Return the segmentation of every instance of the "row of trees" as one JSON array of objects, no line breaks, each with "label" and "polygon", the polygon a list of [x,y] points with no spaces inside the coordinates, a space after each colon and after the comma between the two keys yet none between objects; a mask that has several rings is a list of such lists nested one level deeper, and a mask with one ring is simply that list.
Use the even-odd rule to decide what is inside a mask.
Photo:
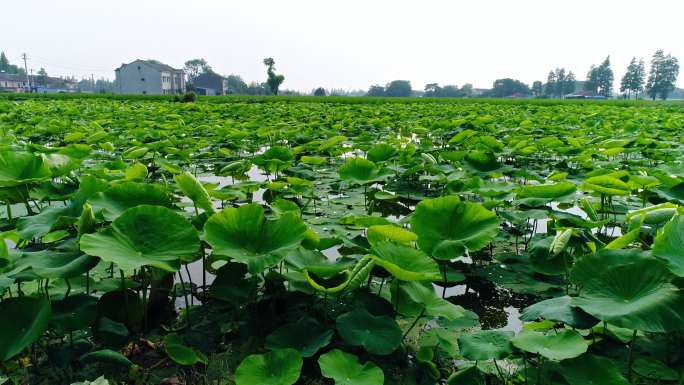
[{"label": "row of trees", "polygon": [[0,72],[11,74],[16,74],[25,76],[26,74],[25,69],[17,65],[11,64],[4,52],[0,52]]},{"label": "row of trees", "polygon": [[[665,55],[662,50],[657,50],[652,58],[650,70],[647,79],[644,59],[637,60],[634,56],[620,82],[620,92],[628,98],[639,98],[639,95],[645,91],[648,96],[653,99],[659,98],[665,100],[676,88],[676,82],[679,72],[678,60],[669,54]],[[577,80],[571,70],[566,75],[564,67],[549,73],[546,84],[539,81],[534,82],[532,88],[532,94],[537,97],[555,97],[562,98],[566,95],[576,91]],[[592,94],[602,96],[607,98],[613,96],[614,75],[610,62],[609,56],[599,66],[592,65],[583,84],[583,90]]]},{"label": "row of trees", "polygon": [[367,96],[376,97],[410,97],[412,94],[412,89],[410,81],[406,80],[395,80],[385,85],[387,86],[374,85],[370,87],[367,93]]},{"label": "row of trees", "polygon": [[[265,83],[252,82],[248,84],[238,75],[232,74],[224,77],[226,81],[228,94],[267,95],[277,95],[284,80],[284,76],[275,72],[275,62],[273,58],[265,58],[262,63],[267,66],[267,79]],[[188,77],[188,83],[192,89],[193,83],[200,75],[208,73],[216,73],[204,58],[197,58],[186,61],[183,68]],[[290,94],[293,92],[286,92]]]}]

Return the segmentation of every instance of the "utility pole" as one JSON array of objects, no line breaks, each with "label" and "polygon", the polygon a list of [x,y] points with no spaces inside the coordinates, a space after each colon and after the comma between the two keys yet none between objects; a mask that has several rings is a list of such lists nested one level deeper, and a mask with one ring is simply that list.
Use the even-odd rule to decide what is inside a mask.
[{"label": "utility pole", "polygon": [[24,60],[26,78],[27,86],[27,92],[30,92],[31,88],[30,80],[29,75],[27,64],[27,58],[28,60],[26,53],[23,53],[22,56],[23,62]]}]

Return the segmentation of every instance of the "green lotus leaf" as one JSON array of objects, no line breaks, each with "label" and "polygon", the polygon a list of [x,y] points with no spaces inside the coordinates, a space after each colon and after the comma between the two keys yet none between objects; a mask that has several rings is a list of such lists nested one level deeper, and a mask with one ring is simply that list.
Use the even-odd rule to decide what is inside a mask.
[{"label": "green lotus leaf", "polygon": [[463,160],[465,165],[477,172],[489,172],[494,171],[502,167],[499,162],[497,157],[494,153],[487,151],[476,150],[468,151]]},{"label": "green lotus leaf", "polygon": [[326,158],[318,156],[302,156],[300,159],[301,162],[305,164],[314,165],[322,165],[327,163],[327,162]]},{"label": "green lotus leaf", "polygon": [[339,173],[340,179],[351,182],[353,184],[358,184],[362,185],[383,180],[386,175],[380,171],[373,161],[357,157],[355,158],[349,158],[344,165],[340,166]]},{"label": "green lotus leaf", "polygon": [[647,357],[639,357],[634,360],[632,367],[635,373],[642,377],[655,380],[668,381],[676,381],[680,379],[680,373],[661,362],[655,359]]},{"label": "green lotus leaf", "polygon": [[400,245],[385,241],[374,244],[372,250],[376,264],[381,266],[396,278],[405,281],[439,280],[440,276],[439,266],[436,262],[421,251],[407,246]]},{"label": "green lotus leaf", "polygon": [[[530,266],[534,271],[541,274],[554,276],[564,274],[571,266],[573,262],[572,256],[564,251],[554,254],[550,251],[554,246],[553,241],[557,239],[557,237],[546,237],[532,243],[528,250]],[[570,228],[570,234],[573,232]]]},{"label": "green lotus leaf", "polygon": [[376,163],[381,162],[388,160],[394,156],[397,152],[394,146],[390,145],[386,143],[378,143],[369,149],[367,153],[367,159],[371,161]]},{"label": "green lotus leaf", "polygon": [[584,354],[576,358],[565,360],[557,366],[557,370],[569,385],[585,385],[589,384],[598,385],[629,385],[629,383],[623,376],[619,368],[610,359],[590,354]]},{"label": "green lotus leaf", "polygon": [[181,365],[188,366],[200,363],[207,364],[208,360],[206,356],[196,349],[186,346],[183,342],[181,337],[178,334],[172,333],[166,336],[163,341],[165,350],[169,357],[175,362]]},{"label": "green lotus leaf", "polygon": [[612,176],[606,175],[601,175],[588,178],[583,182],[582,189],[589,191],[593,191],[610,196],[625,195],[630,195],[630,186],[621,180]]},{"label": "green lotus leaf", "polygon": [[315,274],[320,277],[331,277],[336,275],[349,268],[353,265],[353,261],[344,261],[332,262],[322,253],[316,250],[310,250],[302,248],[297,248],[288,254],[285,260],[289,265],[300,271],[306,270]]},{"label": "green lotus leaf", "polygon": [[485,376],[476,366],[472,366],[465,369],[460,370],[450,376],[447,380],[446,385],[486,385],[486,380]]},{"label": "green lotus leaf", "polygon": [[134,365],[131,361],[120,353],[109,349],[104,349],[98,351],[92,352],[84,355],[80,357],[80,360],[85,363],[104,363],[116,365],[128,368]]},{"label": "green lotus leaf", "polygon": [[384,385],[384,374],[382,370],[373,363],[369,361],[363,364],[360,363],[358,358],[354,355],[335,349],[319,357],[318,362],[323,376],[334,380],[336,385]]},{"label": "green lotus leaf", "polygon": [[16,277],[23,276],[29,279],[32,277],[49,278],[75,278],[85,273],[97,265],[100,260],[96,257],[91,256],[78,251],[65,251],[43,250],[44,251],[22,253],[21,258],[15,261],[12,269],[6,275]]},{"label": "green lotus leaf", "polygon": [[546,358],[553,360],[563,360],[577,357],[585,353],[588,349],[588,345],[584,340],[581,335],[571,330],[565,329],[557,333],[544,334],[539,332],[525,330],[513,338],[511,342],[517,348],[527,352],[538,354]]},{"label": "green lotus leaf", "polygon": [[438,198],[424,200],[419,203],[411,217],[412,231],[418,235],[418,246],[427,253],[440,260],[450,260],[462,256],[466,250],[470,252],[476,251],[487,245],[497,234],[499,230],[499,220],[494,212],[488,210],[479,204],[470,202],[461,202],[457,196],[447,196]]},{"label": "green lotus leaf", "polygon": [[243,264],[239,263],[228,262],[217,271],[216,276],[210,288],[211,297],[223,301],[229,302],[237,305],[246,303],[257,293],[258,281],[253,277],[247,278],[247,266]]},{"label": "green lotus leaf", "polygon": [[371,245],[383,241],[391,241],[403,244],[410,244],[417,240],[417,235],[403,228],[393,225],[375,225],[369,227],[367,231],[367,237],[368,241]]},{"label": "green lotus leaf", "polygon": [[577,306],[597,318],[619,327],[650,332],[667,332],[684,328],[684,296],[678,288],[670,283],[673,276],[664,263],[644,252],[629,250],[602,250],[597,253],[586,256],[576,262],[571,271],[571,280],[582,287],[580,296],[573,298],[572,305]]},{"label": "green lotus leaf", "polygon": [[214,214],[214,211],[210,197],[207,191],[201,183],[189,172],[185,172],[174,176],[174,181],[176,182],[183,193],[185,195],[193,201],[197,208],[200,208],[210,214]]},{"label": "green lotus leaf", "polygon": [[299,245],[304,238],[307,227],[299,217],[290,213],[286,213],[274,220],[266,220],[263,208],[257,204],[248,204],[235,208],[227,208],[211,216],[204,226],[206,242],[212,246],[215,256],[230,258],[237,262],[247,264],[251,274],[257,274],[275,265],[285,258],[288,253]]},{"label": "green lotus leaf", "polygon": [[494,359],[502,359],[508,357],[512,352],[511,340],[514,336],[514,332],[495,330],[483,330],[475,332],[467,333],[458,338],[458,343],[461,355],[465,358],[472,361],[480,361]]},{"label": "green lotus leaf", "polygon": [[52,316],[50,322],[51,326],[63,332],[70,332],[84,329],[94,324],[97,316],[97,305],[98,299],[94,297],[83,294],[76,294],[59,301],[52,301]]},{"label": "green lotus leaf", "polygon": [[0,362],[5,361],[17,355],[25,348],[38,339],[47,328],[50,318],[51,310],[49,302],[43,298],[37,298],[26,296],[4,299],[0,304],[0,336]]},{"label": "green lotus leaf", "polygon": [[574,194],[576,190],[575,184],[568,182],[559,182],[561,183],[538,185],[525,185],[518,190],[517,195],[517,199],[535,198],[548,199],[549,201],[553,200],[557,200]]},{"label": "green lotus leaf", "polygon": [[235,379],[236,385],[291,385],[298,381],[303,363],[301,356],[295,349],[281,349],[262,354],[251,355],[244,359],[238,367],[235,373]]},{"label": "green lotus leaf", "polygon": [[662,232],[655,239],[652,249],[653,255],[663,261],[672,273],[680,277],[684,277],[684,214],[679,214],[672,218],[665,226]]},{"label": "green lotus leaf", "polygon": [[[399,287],[398,304],[395,297],[394,299],[396,308],[398,313],[411,317],[416,317],[421,314],[434,317],[440,317],[450,321],[469,316],[468,312],[462,307],[454,304],[436,295],[432,282],[414,282],[403,282],[397,283]],[[396,294],[396,288],[392,290]]]},{"label": "green lotus leaf", "polygon": [[50,179],[52,175],[48,166],[42,157],[27,152],[9,151],[4,150],[0,152],[0,187],[10,187],[33,183],[45,180]]},{"label": "green lotus leaf", "polygon": [[358,308],[350,312],[338,316],[336,320],[336,326],[339,333],[342,338],[347,344],[355,346],[363,346],[369,353],[380,355],[387,355],[391,353],[400,346],[402,339],[402,332],[394,319],[388,316],[374,316],[364,309]]},{"label": "green lotus leaf", "polygon": [[133,207],[141,205],[155,205],[167,207],[171,207],[172,204],[168,195],[164,188],[158,185],[153,184],[129,182],[123,182],[125,183],[115,184],[105,191],[98,193],[89,200],[95,211],[102,211],[104,218],[108,221],[113,221],[126,210]]},{"label": "green lotus leaf", "polygon": [[311,318],[306,317],[298,321],[281,326],[267,337],[265,347],[272,350],[291,348],[296,350],[305,358],[313,356],[321,349],[328,345],[331,341],[334,331],[323,326],[319,323]]},{"label": "green lotus leaf", "polygon": [[83,235],[80,241],[81,250],[90,255],[97,256],[103,260],[117,264],[121,269],[128,270],[138,269],[143,266],[153,266],[167,271],[174,272],[178,270],[180,261],[191,262],[199,250],[199,236],[193,226],[181,215],[167,208],[159,206],[141,205],[126,210],[113,222],[110,228],[98,233]]},{"label": "green lotus leaf", "polygon": [[562,322],[567,325],[580,329],[588,329],[600,322],[595,318],[581,309],[572,305],[572,297],[567,296],[563,296],[542,301],[525,308],[520,318],[524,321],[530,322],[538,320],[540,318],[557,322]]}]

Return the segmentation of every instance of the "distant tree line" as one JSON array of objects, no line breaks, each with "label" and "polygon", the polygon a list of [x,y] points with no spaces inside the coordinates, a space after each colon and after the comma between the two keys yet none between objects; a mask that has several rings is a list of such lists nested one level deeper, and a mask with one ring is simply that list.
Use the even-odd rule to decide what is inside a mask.
[{"label": "distant tree line", "polygon": [[11,64],[4,52],[0,52],[0,73],[14,74],[21,75],[25,76],[26,74],[25,69],[17,65]]}]

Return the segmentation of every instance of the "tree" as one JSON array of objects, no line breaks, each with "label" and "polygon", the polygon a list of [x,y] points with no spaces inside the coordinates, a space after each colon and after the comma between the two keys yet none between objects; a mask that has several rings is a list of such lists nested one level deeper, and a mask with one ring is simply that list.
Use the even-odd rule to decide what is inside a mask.
[{"label": "tree", "polygon": [[637,62],[635,56],[631,60],[626,72],[621,81],[620,92],[627,93],[627,98],[630,99],[633,92],[636,100],[638,99],[638,95],[643,89],[645,77],[645,68],[643,59]]},{"label": "tree", "polygon": [[612,70],[610,67],[610,55],[604,61],[598,68],[599,72],[597,80],[598,93],[603,96],[607,98],[611,96],[613,87],[614,75]]},{"label": "tree", "polygon": [[448,97],[452,98],[464,96],[463,95],[460,89],[455,85],[445,85],[441,90],[440,96],[443,97]]},{"label": "tree", "polygon": [[594,93],[594,94],[597,93],[598,81],[598,68],[594,65],[593,64],[587,74],[586,80],[584,84],[584,90],[587,91]]},{"label": "tree", "polygon": [[410,82],[406,80],[395,80],[386,85],[385,91],[385,96],[390,97],[407,97],[411,96],[412,90]]},{"label": "tree", "polygon": [[654,100],[659,96],[664,101],[675,88],[675,83],[679,73],[679,67],[678,60],[669,54],[665,56],[662,50],[657,50],[653,56],[651,62],[651,66],[648,79],[646,86],[646,91],[650,97]]},{"label": "tree", "polygon": [[385,88],[379,85],[372,85],[369,89],[366,95],[372,97],[381,97],[385,96]]},{"label": "tree", "polygon": [[471,97],[473,94],[473,85],[469,83],[467,83],[463,85],[460,90],[460,94],[464,97]]},{"label": "tree", "polygon": [[531,92],[527,85],[518,80],[507,78],[503,79],[498,79],[494,82],[493,87],[487,94],[487,96],[494,97],[502,97],[523,96],[528,96]]},{"label": "tree", "polygon": [[566,76],[565,81],[564,90],[566,94],[570,93],[574,93],[576,89],[576,78],[573,72],[571,71],[570,70]]},{"label": "tree", "polygon": [[539,98],[537,97],[541,97],[543,93],[543,84],[542,82],[537,80],[538,81],[534,81],[531,89],[533,96]]},{"label": "tree", "polygon": [[556,93],[557,86],[556,82],[557,78],[556,72],[552,71],[550,71],[547,77],[547,81],[546,86],[544,90],[544,94],[548,97],[553,97]]},{"label": "tree", "polygon": [[458,86],[454,85],[445,85],[444,87],[440,87],[437,83],[431,83],[426,85],[424,89],[425,91],[423,97],[450,97],[452,98],[465,96],[462,90],[459,90]]},{"label": "tree", "polygon": [[8,72],[10,64],[4,52],[0,52],[0,72]]},{"label": "tree", "polygon": [[437,84],[439,83],[430,83],[425,85],[424,90],[424,97],[439,97],[441,94],[442,88]]},{"label": "tree", "polygon": [[37,83],[38,85],[47,86],[48,73],[47,73],[45,69],[41,67],[39,71],[37,73]]},{"label": "tree", "polygon": [[262,61],[267,67],[267,84],[270,90],[273,95],[277,95],[280,86],[284,80],[284,76],[280,74],[275,74],[275,62],[273,58],[266,58]]},{"label": "tree", "polygon": [[193,59],[189,60],[184,63],[184,69],[188,76],[189,81],[191,82],[195,79],[200,75],[206,73],[211,72],[212,70],[211,66],[209,66],[206,60],[202,58],[197,59]]},{"label": "tree", "polygon": [[314,96],[326,96],[327,94],[326,90],[324,88],[320,87],[319,87],[315,89],[313,93]]},{"label": "tree", "polygon": [[248,86],[239,75],[235,75],[231,74],[225,78],[226,82],[226,94],[246,94]]}]

